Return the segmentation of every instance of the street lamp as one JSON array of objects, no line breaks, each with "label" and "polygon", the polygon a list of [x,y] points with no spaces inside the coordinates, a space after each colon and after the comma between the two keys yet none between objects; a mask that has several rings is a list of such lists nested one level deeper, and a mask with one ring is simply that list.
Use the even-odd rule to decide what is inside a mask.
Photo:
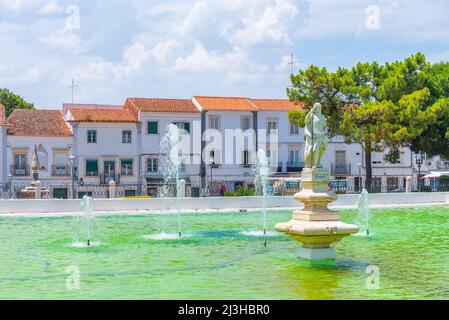
[{"label": "street lamp", "polygon": [[12,193],[12,183],[13,175],[11,174],[8,175],[9,191],[9,199],[12,199],[13,198]]},{"label": "street lamp", "polygon": [[417,184],[418,188],[418,192],[421,192],[421,180],[420,182],[421,174],[421,167],[423,163],[422,154],[416,154],[416,163],[418,167],[418,182]]},{"label": "street lamp", "polygon": [[71,167],[72,175],[72,199],[75,199],[75,167],[76,157],[74,155],[70,155],[69,158],[69,162]]},{"label": "street lamp", "polygon": [[213,195],[212,194],[212,190],[213,178],[213,173],[214,159],[212,158],[209,159],[210,171],[211,169],[210,175],[210,179],[209,196]]},{"label": "street lamp", "polygon": [[360,163],[358,163],[358,167],[359,179],[359,188],[358,188],[359,190],[357,191],[362,191],[362,164]]}]

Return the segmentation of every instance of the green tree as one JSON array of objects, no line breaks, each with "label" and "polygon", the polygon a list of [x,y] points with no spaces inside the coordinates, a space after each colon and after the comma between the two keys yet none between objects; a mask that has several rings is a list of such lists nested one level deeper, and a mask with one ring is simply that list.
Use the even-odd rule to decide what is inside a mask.
[{"label": "green tree", "polygon": [[14,109],[32,109],[34,108],[34,104],[26,102],[23,98],[15,94],[9,90],[5,88],[4,89],[0,89],[0,103],[4,105],[6,108],[6,116],[10,115]]},{"label": "green tree", "polygon": [[[423,54],[419,53],[401,61],[381,65],[377,62],[369,63],[359,63],[351,69],[339,68],[336,72],[330,73],[324,68],[313,66],[292,76],[292,88],[287,89],[287,94],[292,101],[304,101],[306,108],[305,112],[296,111],[289,114],[290,119],[302,125],[304,115],[313,103],[320,102],[328,119],[331,135],[342,135],[347,143],[361,143],[364,149],[366,170],[366,188],[370,190],[372,177],[372,152],[390,149],[390,153],[386,156],[387,160],[394,162],[399,155],[398,148],[405,146],[417,147],[416,142],[437,120],[439,114],[443,115],[446,105],[442,100],[435,98],[435,92],[445,90],[445,82],[441,79],[441,86],[434,85],[431,76],[431,65],[427,62]],[[439,71],[434,72],[440,76]]]}]

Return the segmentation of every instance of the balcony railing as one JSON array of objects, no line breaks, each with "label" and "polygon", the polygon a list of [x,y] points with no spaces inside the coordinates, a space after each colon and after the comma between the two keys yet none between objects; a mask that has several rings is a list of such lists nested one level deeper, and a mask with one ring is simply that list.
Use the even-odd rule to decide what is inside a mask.
[{"label": "balcony railing", "polygon": [[351,175],[351,164],[334,164],[334,162],[331,166],[331,174],[334,175]]},{"label": "balcony railing", "polygon": [[52,168],[52,176],[55,177],[70,177],[71,175],[71,171],[69,166],[67,165],[53,165]]},{"label": "balcony railing", "polygon": [[13,165],[9,168],[11,168],[10,173],[11,171],[11,175],[19,177],[26,177],[30,176],[30,168],[29,166],[25,166],[17,167]]},{"label": "balcony railing", "polygon": [[304,168],[304,162],[288,162],[287,165],[287,172],[302,172]]},{"label": "balcony railing", "polygon": [[110,174],[100,174],[100,184],[103,185],[110,185],[108,184],[112,181],[116,182],[116,184],[120,184],[121,175],[119,174],[112,175]]}]

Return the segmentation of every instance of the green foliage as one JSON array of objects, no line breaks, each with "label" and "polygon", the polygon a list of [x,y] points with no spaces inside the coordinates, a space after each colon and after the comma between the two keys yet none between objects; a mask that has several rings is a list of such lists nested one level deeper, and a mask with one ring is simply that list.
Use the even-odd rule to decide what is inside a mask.
[{"label": "green foliage", "polygon": [[15,94],[9,90],[7,89],[0,89],[0,103],[4,105],[6,108],[6,116],[10,115],[14,109],[32,109],[34,108],[34,104],[26,102],[23,98]]},{"label": "green foliage", "polygon": [[387,148],[391,150],[387,158],[393,162],[398,156],[399,148],[407,146],[416,151],[424,152],[430,155],[441,155],[445,158],[449,158],[449,63],[429,64],[421,52],[403,60],[381,65],[377,62],[367,63],[359,63],[351,69],[340,68],[334,72],[328,72],[326,68],[311,66],[306,70],[302,70],[291,78],[293,86],[286,91],[292,101],[303,101],[306,106],[305,112],[293,111],[289,114],[289,119],[302,125],[304,115],[316,101],[323,105],[323,110],[328,120],[331,135],[342,135],[348,143],[360,143],[364,146],[367,166],[367,184],[371,177],[371,152]]},{"label": "green foliage", "polygon": [[257,195],[254,187],[244,186],[239,186],[236,190],[235,192],[227,192],[223,195],[226,197],[249,197]]}]

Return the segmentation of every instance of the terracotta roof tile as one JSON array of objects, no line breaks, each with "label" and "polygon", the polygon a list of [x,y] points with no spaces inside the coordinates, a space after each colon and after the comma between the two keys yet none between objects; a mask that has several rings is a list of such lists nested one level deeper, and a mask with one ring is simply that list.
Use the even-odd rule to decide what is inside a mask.
[{"label": "terracotta roof tile", "polygon": [[133,113],[127,110],[120,109],[116,110],[106,109],[80,109],[70,108],[69,111],[72,116],[72,118],[68,121],[73,122],[92,122],[115,123],[139,123],[139,121]]},{"label": "terracotta roof tile", "polygon": [[209,111],[257,111],[257,107],[252,103],[250,99],[242,97],[215,97],[195,96],[196,101],[201,105],[204,110]]},{"label": "terracotta roof tile", "polygon": [[71,137],[72,133],[68,125],[65,121],[61,112],[56,110],[46,110],[24,109],[16,109],[11,114],[8,119],[9,126],[8,131],[8,135],[21,136],[46,137]]},{"label": "terracotta roof tile", "polygon": [[255,105],[260,111],[283,111],[300,110],[304,108],[304,104],[303,103],[299,103],[293,102],[287,99],[252,99],[252,101]]},{"label": "terracotta roof tile", "polygon": [[112,110],[123,109],[123,105],[116,105],[96,104],[80,104],[64,103],[63,105],[63,109],[62,111],[64,115],[67,113],[67,110],[72,109],[100,109],[105,110],[103,109]]},{"label": "terracotta roof tile", "polygon": [[143,112],[151,112],[174,113],[200,113],[200,111],[190,99],[168,99],[146,98],[128,98],[125,104],[125,109],[136,109]]}]

